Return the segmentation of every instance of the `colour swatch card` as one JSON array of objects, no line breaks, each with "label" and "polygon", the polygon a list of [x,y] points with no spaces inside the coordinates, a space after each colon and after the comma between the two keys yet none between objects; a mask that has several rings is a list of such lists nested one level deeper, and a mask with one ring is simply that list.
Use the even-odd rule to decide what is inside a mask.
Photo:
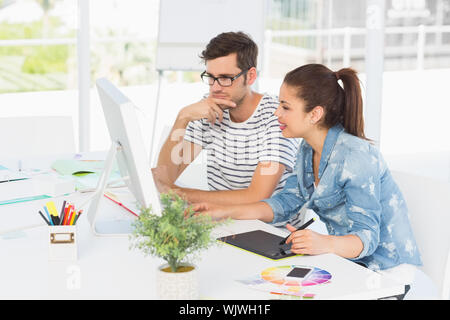
[{"label": "colour swatch card", "polygon": [[[254,289],[279,294],[291,295],[306,298],[311,298],[315,296],[309,293],[307,289],[313,286],[328,283],[332,277],[328,271],[314,267],[291,265],[287,266],[281,266],[271,267],[264,270],[259,275],[255,275],[237,281]],[[289,278],[286,275],[295,268],[306,268],[304,267],[314,269],[307,277],[300,280]]]}]

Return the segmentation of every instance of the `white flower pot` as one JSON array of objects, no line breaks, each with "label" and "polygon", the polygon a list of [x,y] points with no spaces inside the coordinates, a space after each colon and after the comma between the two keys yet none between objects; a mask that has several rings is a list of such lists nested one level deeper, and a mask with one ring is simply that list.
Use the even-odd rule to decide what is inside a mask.
[{"label": "white flower pot", "polygon": [[162,270],[169,267],[168,263],[158,267],[156,280],[157,288],[157,293],[158,299],[169,300],[191,300],[198,299],[198,285],[197,270],[195,265],[185,264],[180,264],[183,266],[190,266],[195,267],[191,270],[186,272],[167,272]]}]

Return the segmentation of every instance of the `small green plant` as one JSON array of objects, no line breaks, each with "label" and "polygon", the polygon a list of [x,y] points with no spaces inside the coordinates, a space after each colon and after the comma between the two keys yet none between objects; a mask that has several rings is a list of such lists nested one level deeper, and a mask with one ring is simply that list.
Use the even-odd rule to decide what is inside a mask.
[{"label": "small green plant", "polygon": [[158,215],[152,212],[151,208],[141,208],[139,219],[135,221],[133,225],[134,229],[130,236],[131,244],[131,248],[137,248],[144,252],[145,255],[150,255],[162,258],[168,263],[172,272],[177,272],[181,262],[186,262],[188,257],[192,257],[200,251],[209,247],[217,241],[211,237],[211,230],[221,222],[214,221],[211,217],[206,215],[196,214],[186,201],[172,191],[165,194],[161,194],[162,214]]}]

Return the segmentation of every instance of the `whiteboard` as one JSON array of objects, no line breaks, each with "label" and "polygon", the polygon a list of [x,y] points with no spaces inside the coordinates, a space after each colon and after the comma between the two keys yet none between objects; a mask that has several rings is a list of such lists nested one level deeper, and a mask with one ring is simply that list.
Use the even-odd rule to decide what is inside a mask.
[{"label": "whiteboard", "polygon": [[258,46],[258,65],[261,65],[262,59],[264,36],[264,8],[265,0],[160,0],[159,22],[156,61],[156,70],[198,71],[204,70],[204,63],[199,57],[209,41],[214,37],[223,32],[236,31],[242,31],[250,35]]}]

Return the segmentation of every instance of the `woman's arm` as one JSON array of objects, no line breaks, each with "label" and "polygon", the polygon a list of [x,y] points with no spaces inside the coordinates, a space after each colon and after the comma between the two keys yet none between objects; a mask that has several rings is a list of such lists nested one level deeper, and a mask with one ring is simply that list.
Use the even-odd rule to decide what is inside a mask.
[{"label": "woman's arm", "polygon": [[345,258],[352,259],[357,258],[361,253],[364,247],[363,243],[359,237],[355,235],[333,236],[329,235],[330,245],[330,252],[338,255]]},{"label": "woman's arm", "polygon": [[379,233],[381,221],[380,180],[380,168],[378,154],[369,149],[365,150],[352,150],[345,158],[342,168],[344,169],[338,176],[338,187],[345,193],[345,214],[349,224],[347,228],[347,234],[342,233],[338,235],[324,235],[316,233],[310,230],[305,230],[294,232],[296,228],[291,228],[290,231],[295,233],[292,234],[293,252],[301,254],[310,254],[333,253],[349,259],[358,259],[373,254],[379,244]]},{"label": "woman's arm", "polygon": [[283,190],[270,198],[257,202],[253,202],[249,204],[223,205],[207,202],[197,203],[193,205],[194,211],[208,214],[218,219],[228,218],[237,219],[258,219],[263,221],[272,223],[286,221],[293,215],[298,213],[298,212],[305,202],[298,189],[298,181],[296,175],[292,175],[287,180]]},{"label": "woman's arm", "polygon": [[[227,205],[231,203],[238,204],[253,203],[267,198],[271,196],[280,180],[285,170],[285,165],[275,162],[259,162],[255,170],[250,185],[246,188],[231,190],[224,190],[208,191],[186,188],[181,188],[174,186],[173,190],[178,194],[192,203],[203,202],[209,202],[223,205]],[[272,168],[269,174],[267,174],[268,168]]]}]

